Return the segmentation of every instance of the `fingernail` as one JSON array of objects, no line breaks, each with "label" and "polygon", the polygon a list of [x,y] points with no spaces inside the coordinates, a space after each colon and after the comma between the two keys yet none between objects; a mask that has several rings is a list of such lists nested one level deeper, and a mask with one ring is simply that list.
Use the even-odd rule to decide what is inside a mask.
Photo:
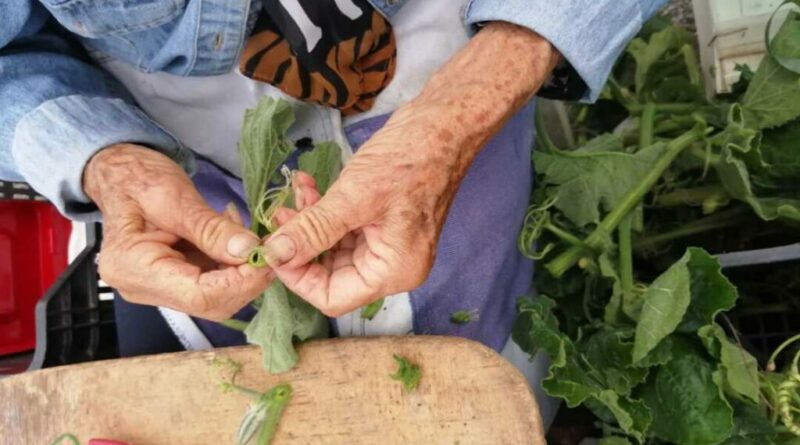
[{"label": "fingernail", "polygon": [[259,245],[259,239],[253,234],[240,233],[235,235],[228,240],[227,249],[228,254],[234,257],[242,259],[247,259],[251,251]]},{"label": "fingernail", "polygon": [[287,262],[293,258],[295,254],[295,246],[293,241],[286,235],[279,235],[266,242],[265,246],[265,254],[268,264],[275,266],[281,265]]}]

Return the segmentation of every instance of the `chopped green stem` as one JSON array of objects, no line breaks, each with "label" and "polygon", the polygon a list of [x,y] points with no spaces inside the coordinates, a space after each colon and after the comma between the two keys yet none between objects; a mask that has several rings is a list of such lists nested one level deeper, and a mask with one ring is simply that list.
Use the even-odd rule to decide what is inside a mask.
[{"label": "chopped green stem", "polygon": [[713,185],[700,187],[683,189],[678,189],[666,194],[660,195],[655,199],[655,206],[670,207],[686,205],[694,205],[701,204],[704,200],[715,197],[727,195],[727,192],[723,186],[719,185]]},{"label": "chopped green stem", "polygon": [[544,122],[542,106],[538,103],[536,108],[534,120],[537,141],[540,141],[545,149],[552,152],[559,150],[550,138],[545,126]]},{"label": "chopped green stem", "polygon": [[[665,152],[639,184],[637,184],[601,222],[595,230],[585,239],[585,244],[591,249],[598,249],[602,246],[604,238],[615,229],[626,215],[632,211],[655,184],[674,159],[685,149],[704,136],[706,132],[703,127],[698,126],[680,136],[669,143]],[[573,246],[551,261],[545,266],[554,277],[560,277],[586,253],[586,249]]]},{"label": "chopped green stem", "polygon": [[288,403],[292,395],[292,388],[287,384],[283,384],[269,391],[265,396],[269,398],[267,409],[266,416],[257,441],[257,445],[267,445],[271,443],[277,430],[277,426]]},{"label": "chopped green stem", "polygon": [[636,240],[633,245],[634,250],[639,251],[648,249],[663,243],[689,236],[733,226],[741,224],[748,220],[747,213],[749,213],[747,209],[740,207],[721,212],[692,222],[677,229],[648,237]]},{"label": "chopped green stem", "polygon": [[264,246],[258,246],[253,249],[250,253],[248,257],[248,263],[252,266],[256,268],[261,268],[266,267],[267,263],[265,254],[264,253]]},{"label": "chopped green stem", "polygon": [[360,318],[366,320],[372,320],[377,314],[384,305],[384,300],[382,297],[381,299],[374,301],[366,306],[362,307],[361,311]]},{"label": "chopped green stem", "polygon": [[69,433],[65,433],[58,436],[50,445],[59,445],[66,441],[73,445],[80,445],[79,441],[75,435]]},{"label": "chopped green stem", "polygon": [[232,319],[228,319],[220,322],[219,323],[227,328],[239,331],[244,332],[247,327],[249,323],[240,320]]},{"label": "chopped green stem", "polygon": [[687,69],[687,73],[691,84],[700,87],[702,86],[702,78],[697,56],[693,46],[689,44],[685,44],[681,49]]}]

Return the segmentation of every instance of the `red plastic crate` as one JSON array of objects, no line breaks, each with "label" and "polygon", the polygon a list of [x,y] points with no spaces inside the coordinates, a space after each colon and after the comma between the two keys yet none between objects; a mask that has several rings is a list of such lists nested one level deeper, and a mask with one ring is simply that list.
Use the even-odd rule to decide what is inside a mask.
[{"label": "red plastic crate", "polygon": [[59,214],[51,204],[45,202],[29,201],[0,200],[0,356],[31,350],[35,347],[35,304],[67,266],[67,252],[71,223]]}]

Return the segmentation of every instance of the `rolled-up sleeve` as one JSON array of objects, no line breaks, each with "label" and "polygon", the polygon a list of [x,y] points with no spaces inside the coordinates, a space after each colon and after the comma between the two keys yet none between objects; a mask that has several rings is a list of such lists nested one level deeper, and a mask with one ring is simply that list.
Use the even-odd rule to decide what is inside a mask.
[{"label": "rolled-up sleeve", "polygon": [[571,69],[579,78],[583,87],[578,98],[583,101],[595,101],[599,95],[616,60],[627,44],[641,28],[643,23],[659,10],[667,0],[479,0],[470,0],[465,10],[465,23],[474,33],[482,24],[493,21],[505,21],[529,28],[544,37],[561,53]]},{"label": "rolled-up sleeve", "polygon": [[7,4],[0,3],[0,17],[10,16],[9,26],[0,30],[0,179],[26,182],[56,205],[62,213],[75,220],[97,220],[100,214],[82,190],[82,174],[85,164],[97,151],[114,144],[126,142],[142,144],[165,153],[190,172],[194,164],[191,152],[142,112],[125,89],[109,75],[91,63],[78,45],[55,24],[41,5],[28,0],[15,0]]}]

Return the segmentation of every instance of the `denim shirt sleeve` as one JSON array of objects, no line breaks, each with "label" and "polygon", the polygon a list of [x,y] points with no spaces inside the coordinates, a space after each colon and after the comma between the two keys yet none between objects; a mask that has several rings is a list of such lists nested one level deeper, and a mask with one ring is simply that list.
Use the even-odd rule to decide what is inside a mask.
[{"label": "denim shirt sleeve", "polygon": [[557,48],[585,86],[581,101],[593,101],[597,99],[616,60],[627,44],[641,28],[642,24],[665,4],[665,0],[470,0],[465,11],[465,22],[473,32],[483,23],[491,21],[505,21],[529,28],[541,35]]},{"label": "denim shirt sleeve", "polygon": [[0,15],[7,24],[0,28],[0,179],[26,182],[56,205],[62,213],[75,220],[97,220],[100,214],[82,190],[82,172],[87,161],[99,150],[110,145],[126,142],[137,143],[160,150],[190,170],[194,161],[189,151],[142,112],[122,86],[108,74],[91,64],[81,49],[51,19],[47,11],[33,0],[11,0],[0,3]]}]

